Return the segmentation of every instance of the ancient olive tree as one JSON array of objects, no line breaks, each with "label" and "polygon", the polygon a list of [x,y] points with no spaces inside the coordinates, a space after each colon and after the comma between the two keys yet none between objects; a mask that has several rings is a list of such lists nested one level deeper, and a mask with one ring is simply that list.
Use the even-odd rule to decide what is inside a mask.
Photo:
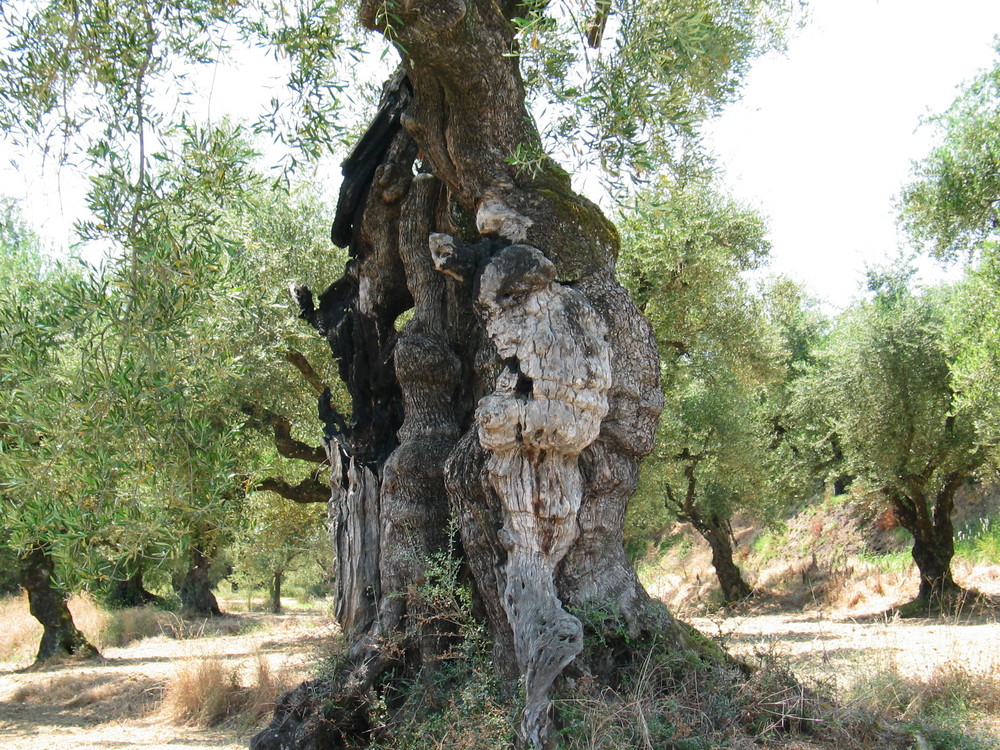
[{"label": "ancient olive tree", "polygon": [[746,599],[752,593],[733,557],[735,541],[730,522],[737,512],[752,513],[762,523],[779,502],[773,431],[769,412],[783,372],[782,353],[761,305],[742,274],[763,264],[769,249],[761,216],[719,194],[711,183],[702,179],[674,180],[644,194],[644,210],[627,215],[622,222],[624,251],[620,271],[641,310],[652,322],[663,360],[665,407],[654,456],[644,467],[644,485],[657,494],[670,517],[690,524],[708,542],[724,600],[730,604]]},{"label": "ancient olive tree", "polygon": [[[349,158],[332,238],[352,255],[342,276],[320,295],[296,287],[301,314],[328,340],[352,399],[349,416],[321,399],[332,475],[338,574],[337,615],[351,645],[340,672],[283,697],[270,728],[254,739],[255,747],[363,745],[378,734],[376,706],[399,710],[405,685],[433,674],[453,651],[460,634],[422,592],[435,559],[460,560],[474,615],[489,631],[496,671],[523,684],[519,741],[535,748],[555,742],[550,690],[558,678],[615,685],[654,643],[681,656],[711,651],[645,594],[622,551],[622,522],[641,458],[650,451],[662,402],[656,347],[650,328],[614,276],[619,233],[596,204],[574,191],[569,174],[545,154],[556,148],[564,158],[600,165],[620,188],[633,174],[649,174],[678,155],[673,145],[734,94],[750,60],[779,35],[785,8],[779,0],[596,3],[596,8],[487,0],[361,0],[356,9],[318,0],[289,11],[283,3],[69,2],[13,4],[3,18],[14,42],[0,61],[4,94],[0,122],[45,144],[47,136],[83,134],[96,173],[94,204],[124,249],[129,288],[139,290],[148,269],[137,250],[162,247],[155,230],[157,173],[149,149],[169,121],[153,94],[173,85],[172,69],[210,61],[239,34],[270,45],[291,60],[294,124],[280,135],[317,153],[330,141],[337,86],[330,61],[350,44],[341,26],[348,17],[381,34],[398,51],[402,64],[385,89],[375,118]],[[546,105],[547,116],[535,123],[528,102]],[[280,106],[260,126],[282,127]],[[190,242],[169,243],[169,253],[194,251]]]},{"label": "ancient olive tree", "polygon": [[[343,276],[318,297],[301,285],[294,290],[304,318],[327,338],[353,398],[350,419],[325,409],[327,448],[333,467],[337,554],[337,616],[352,645],[339,674],[284,696],[270,727],[253,740],[255,749],[360,743],[377,733],[370,707],[373,695],[393,696],[393,683],[434,673],[455,638],[421,592],[433,560],[454,549],[467,567],[476,612],[489,627],[496,670],[522,682],[524,701],[517,735],[525,746],[544,747],[555,741],[549,693],[559,676],[613,683],[657,640],[682,653],[693,648],[693,636],[647,597],[623,552],[622,525],[626,505],[636,485],[638,461],[651,450],[662,401],[656,345],[651,329],[614,276],[619,234],[597,205],[573,191],[569,175],[544,155],[543,141],[527,108],[517,33],[518,23],[537,19],[544,8],[462,1],[411,5],[361,3],[361,22],[389,37],[402,54],[403,66],[386,86],[376,118],[347,161],[333,238],[349,246],[352,257]],[[585,653],[588,638],[605,646]]]}]

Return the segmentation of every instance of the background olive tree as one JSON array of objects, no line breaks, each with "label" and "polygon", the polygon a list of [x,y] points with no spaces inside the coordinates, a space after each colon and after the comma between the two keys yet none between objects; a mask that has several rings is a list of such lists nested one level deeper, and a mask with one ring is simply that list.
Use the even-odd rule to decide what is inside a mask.
[{"label": "background olive tree", "polygon": [[956,490],[976,476],[987,457],[976,430],[977,415],[971,403],[961,401],[955,389],[945,337],[945,311],[951,291],[943,288],[921,291],[910,288],[910,272],[897,268],[870,276],[872,299],[857,303],[838,319],[829,346],[823,354],[811,386],[820,390],[829,407],[828,418],[842,445],[845,469],[871,489],[883,494],[901,525],[913,536],[912,554],[920,575],[919,606],[935,605],[960,593],[950,570],[954,549],[953,513]]},{"label": "background olive tree", "polygon": [[622,220],[624,250],[620,271],[643,313],[652,321],[664,366],[663,386],[665,403],[654,454],[646,463],[640,501],[647,504],[652,493],[672,518],[691,524],[709,543],[724,601],[732,604],[750,596],[751,589],[734,561],[733,516],[740,513],[762,525],[776,521],[796,498],[789,444],[779,420],[794,358],[806,356],[781,338],[782,329],[769,316],[765,298],[753,289],[745,274],[766,264],[768,249],[762,217],[722,196],[703,177],[664,183],[659,191],[645,194],[641,207]]}]

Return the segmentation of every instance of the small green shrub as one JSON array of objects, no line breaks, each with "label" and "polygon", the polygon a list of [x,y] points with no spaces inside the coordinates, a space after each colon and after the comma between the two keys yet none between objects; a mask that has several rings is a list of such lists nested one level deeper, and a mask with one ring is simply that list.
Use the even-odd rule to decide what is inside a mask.
[{"label": "small green shrub", "polygon": [[[503,687],[492,663],[491,642],[482,625],[472,617],[471,589],[462,581],[461,565],[451,552],[432,555],[423,561],[425,578],[410,600],[410,608],[424,613],[416,626],[441,633],[445,638],[452,633],[458,636],[453,642],[455,647],[436,665],[426,666],[420,677],[405,690],[403,708],[394,712],[382,705],[385,722],[392,722],[392,740],[386,744],[376,741],[372,750],[423,750],[436,747],[466,750],[493,750],[513,746],[517,711],[512,690]],[[327,674],[338,669],[342,660],[334,656],[326,668]]]},{"label": "small green shrub", "polygon": [[955,551],[956,557],[972,564],[995,564],[1000,563],[1000,518],[994,517],[982,518],[957,532],[955,536]]},{"label": "small green shrub", "polygon": [[753,545],[753,552],[757,560],[758,564],[762,565],[780,557],[787,550],[789,543],[787,529],[782,523],[763,532],[756,540]]}]

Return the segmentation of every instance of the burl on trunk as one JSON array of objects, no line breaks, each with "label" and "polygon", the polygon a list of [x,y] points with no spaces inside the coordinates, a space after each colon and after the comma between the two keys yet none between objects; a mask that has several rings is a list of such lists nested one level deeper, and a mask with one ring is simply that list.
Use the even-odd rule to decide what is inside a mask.
[{"label": "burl on trunk", "polygon": [[[364,3],[361,21],[390,35],[403,52],[403,69],[387,84],[379,112],[347,162],[333,239],[350,246],[351,257],[343,276],[316,300],[304,286],[293,289],[303,316],[328,340],[352,399],[350,420],[321,403],[334,479],[332,504],[337,552],[337,616],[352,646],[336,685],[309,683],[283,697],[270,727],[254,738],[254,748],[334,746],[362,743],[375,732],[366,715],[365,697],[387,680],[435,668],[458,634],[441,627],[418,592],[434,555],[457,554],[469,576],[477,612],[489,627],[499,673],[522,680],[525,702],[518,732],[522,745],[544,748],[552,735],[551,688],[562,672],[606,680],[651,639],[686,647],[688,632],[646,596],[625,555],[622,538],[625,508],[636,486],[639,459],[651,450],[662,401],[656,348],[650,328],[614,277],[618,232],[597,206],[572,191],[569,176],[549,159],[519,167],[511,157],[526,147],[540,151],[540,138],[526,109],[511,20],[516,8],[484,0],[441,0],[386,9],[382,3]],[[622,646],[585,658],[584,642],[594,636]],[[412,316],[397,333],[397,319],[412,307]],[[603,612],[583,623],[573,612]]]}]

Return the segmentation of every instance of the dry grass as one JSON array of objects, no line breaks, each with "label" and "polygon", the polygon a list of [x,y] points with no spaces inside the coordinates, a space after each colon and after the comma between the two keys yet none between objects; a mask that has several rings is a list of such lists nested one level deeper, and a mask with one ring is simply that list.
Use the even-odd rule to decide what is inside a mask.
[{"label": "dry grass", "polygon": [[1000,666],[996,661],[974,665],[953,660],[935,666],[924,674],[907,673],[893,666],[872,673],[845,692],[850,698],[849,705],[857,706],[890,722],[912,727],[920,748],[933,747],[976,750],[996,747],[1000,734],[996,718],[1000,712]]},{"label": "dry grass", "polygon": [[[208,636],[232,635],[244,632],[248,622],[238,617],[228,617],[186,620],[171,612],[159,609],[151,605],[135,608],[108,610],[98,603],[88,593],[72,595],[69,606],[74,622],[90,642],[100,650],[110,647],[123,647],[146,638],[161,636],[179,639],[193,639]],[[20,662],[32,659],[36,653],[43,627],[30,615],[26,593],[17,596],[0,598],[0,662]]]},{"label": "dry grass", "polygon": [[924,674],[905,673],[894,665],[876,671],[857,683],[849,692],[857,700],[891,718],[904,721],[950,714],[964,715],[969,713],[994,714],[1000,712],[1000,665],[995,660],[976,665],[955,661],[949,661],[936,665]]},{"label": "dry grass", "polygon": [[86,593],[72,595],[68,604],[74,622],[78,629],[82,631],[89,641],[99,648],[105,645],[103,638],[103,634],[113,619],[113,614],[95,601],[91,595]]},{"label": "dry grass", "polygon": [[247,674],[242,674],[238,665],[228,664],[218,656],[208,656],[191,662],[181,667],[167,684],[161,708],[162,715],[174,722],[197,727],[211,727],[226,722],[246,727],[254,724],[274,708],[275,698],[293,686],[296,677],[288,669],[274,670],[262,653],[258,652]]},{"label": "dry grass", "polygon": [[[141,638],[159,634],[160,630],[148,613],[137,610],[108,611],[87,594],[76,594],[69,601],[69,608],[76,626],[82,631],[89,641],[100,649],[109,646],[120,646]],[[31,660],[37,650],[43,627],[31,616],[28,605],[27,594],[0,599],[0,662]]]},{"label": "dry grass", "polygon": [[37,650],[42,631],[40,624],[30,615],[26,595],[0,598],[0,662],[24,661],[33,658]]},{"label": "dry grass", "polygon": [[13,703],[55,706],[61,709],[92,708],[91,714],[99,714],[104,721],[145,715],[158,704],[163,685],[153,680],[112,673],[99,674],[65,674],[22,685],[11,694],[9,700]]},{"label": "dry grass", "polygon": [[[738,561],[745,578],[760,596],[749,601],[750,609],[822,610],[829,612],[868,614],[887,611],[916,597],[919,580],[917,569],[907,551],[878,558],[841,555],[828,559],[818,558],[812,554],[780,556],[764,559],[752,553],[739,555]],[[711,563],[709,546],[696,534],[689,532],[686,542],[654,561],[643,564],[640,568],[640,577],[648,591],[681,617],[698,617],[723,608],[721,591]],[[963,560],[954,560],[953,570],[956,581],[962,586],[987,593],[1000,594],[1000,565],[973,564]],[[753,531],[752,527],[738,527],[736,531],[744,550]]]},{"label": "dry grass", "polygon": [[785,661],[765,661],[748,677],[741,670],[725,666],[701,667],[668,662],[648,663],[634,679],[617,692],[606,688],[595,694],[559,701],[559,709],[570,717],[572,725],[563,737],[568,750],[615,750],[625,747],[649,750],[670,747],[753,749],[762,748],[837,748],[841,750],[900,750],[910,745],[907,735],[886,725],[859,706],[845,706],[830,700],[824,693],[805,687],[787,670]]}]

